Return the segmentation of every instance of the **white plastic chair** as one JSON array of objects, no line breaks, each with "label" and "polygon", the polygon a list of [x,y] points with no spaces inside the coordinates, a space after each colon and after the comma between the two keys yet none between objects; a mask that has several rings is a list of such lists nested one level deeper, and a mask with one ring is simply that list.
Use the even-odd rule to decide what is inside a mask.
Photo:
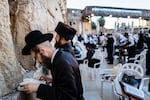
[{"label": "white plastic chair", "polygon": [[148,91],[148,89],[150,82],[150,77],[147,77],[143,78],[139,87],[139,89],[143,91],[149,98],[150,96],[150,91]]},{"label": "white plastic chair", "polygon": [[99,73],[101,77],[101,87],[100,85],[101,89],[101,97],[103,97],[103,86],[104,82],[106,82],[113,83],[113,82],[115,78],[118,73],[119,72],[120,72],[121,67],[122,69],[122,64],[120,63],[116,65],[111,69],[101,69]]},{"label": "white plastic chair", "polygon": [[144,74],[144,72],[142,66],[138,64],[132,63],[127,63],[123,65],[121,71],[123,71],[127,74],[130,75],[134,75],[136,79],[137,78],[143,78]]},{"label": "white plastic chair", "polygon": [[130,58],[129,60],[134,60],[135,65],[136,64],[140,64],[143,68],[145,72],[146,69],[145,67],[146,65],[146,53],[147,49],[144,49],[141,53],[136,55],[134,58]]},{"label": "white plastic chair", "polygon": [[121,97],[126,97],[126,94],[125,96],[120,83],[122,81],[123,75],[124,73],[130,76],[131,75],[135,76],[136,79],[142,79],[144,74],[144,72],[142,66],[137,64],[131,63],[127,63],[123,65],[120,71],[117,75],[114,81],[113,88],[114,88],[114,92],[116,95],[117,96],[121,99],[125,99]]},{"label": "white plastic chair", "polygon": [[84,60],[82,64],[79,65],[80,70],[82,79],[84,80],[88,80],[89,79],[89,75],[87,67],[88,67],[88,60]]},{"label": "white plastic chair", "polygon": [[139,58],[141,54],[142,55],[145,55],[146,57],[146,53],[147,49],[144,49],[140,54],[136,54],[135,57],[128,59],[131,60],[135,60]]},{"label": "white plastic chair", "polygon": [[[83,63],[83,64],[87,65],[86,70],[93,81],[98,75],[98,73],[100,69],[100,66],[102,66],[103,62],[103,57],[102,56],[98,56],[95,58],[101,60],[99,62],[94,64],[93,68],[89,67],[88,66],[88,60],[84,60]],[[95,67],[98,65],[101,65],[97,68]]]}]

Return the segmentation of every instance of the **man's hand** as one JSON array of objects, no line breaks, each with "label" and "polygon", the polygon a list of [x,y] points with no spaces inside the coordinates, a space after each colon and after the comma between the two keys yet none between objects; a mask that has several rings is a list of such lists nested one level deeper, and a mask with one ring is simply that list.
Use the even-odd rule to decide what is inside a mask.
[{"label": "man's hand", "polygon": [[46,81],[46,83],[48,86],[51,82],[52,84],[52,79],[48,78],[50,77],[45,76],[41,76],[40,79],[41,80]]},{"label": "man's hand", "polygon": [[24,85],[23,84],[24,91],[27,93],[32,93],[37,92],[38,88],[40,84],[34,83],[29,83]]}]

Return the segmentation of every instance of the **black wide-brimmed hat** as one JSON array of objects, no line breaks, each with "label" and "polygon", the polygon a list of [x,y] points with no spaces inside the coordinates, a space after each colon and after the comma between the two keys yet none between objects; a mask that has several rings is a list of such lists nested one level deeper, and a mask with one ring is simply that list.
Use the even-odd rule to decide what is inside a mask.
[{"label": "black wide-brimmed hat", "polygon": [[39,44],[47,40],[51,41],[53,37],[53,34],[51,33],[41,34],[43,33],[38,30],[33,30],[35,31],[32,31],[26,35],[25,40],[26,44],[24,48],[22,50],[22,54],[25,55],[30,55],[30,52],[31,48],[32,48],[38,44]]},{"label": "black wide-brimmed hat", "polygon": [[59,22],[55,29],[55,30],[57,33],[58,34],[62,37],[66,39],[67,40],[72,40],[77,31],[73,28],[68,25],[61,22]]}]

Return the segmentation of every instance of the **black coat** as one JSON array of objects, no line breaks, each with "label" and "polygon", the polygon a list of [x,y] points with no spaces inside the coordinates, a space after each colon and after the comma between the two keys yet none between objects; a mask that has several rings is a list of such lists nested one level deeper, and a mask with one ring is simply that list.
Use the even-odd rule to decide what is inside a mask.
[{"label": "black coat", "polygon": [[53,77],[53,81],[52,86],[44,85],[41,84],[38,89],[37,93],[37,97],[38,97],[44,100],[84,100],[82,99],[83,95],[83,90],[82,86],[80,73],[77,61],[76,60],[71,53],[65,51],[59,50],[56,54],[53,61],[51,69],[52,77]]},{"label": "black coat", "polygon": [[73,51],[71,42],[68,43],[63,45],[59,47],[61,50],[69,52],[74,55],[74,51]]},{"label": "black coat", "polygon": [[147,53],[150,53],[150,37],[146,36],[148,37],[145,37],[145,41],[144,41],[147,45],[147,49],[148,49]]}]

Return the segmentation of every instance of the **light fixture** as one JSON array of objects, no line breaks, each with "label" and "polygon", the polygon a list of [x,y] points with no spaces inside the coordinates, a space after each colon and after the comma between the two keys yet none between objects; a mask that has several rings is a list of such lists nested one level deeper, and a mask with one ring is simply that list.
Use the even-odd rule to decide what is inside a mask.
[{"label": "light fixture", "polygon": [[109,16],[110,17],[112,17],[111,13]]},{"label": "light fixture", "polygon": [[94,15],[92,12],[91,16],[93,17]]},{"label": "light fixture", "polygon": [[142,19],[142,17],[139,17],[139,19]]},{"label": "light fixture", "polygon": [[132,18],[130,17],[132,16],[127,16],[128,19]]},{"label": "light fixture", "polygon": [[72,9],[72,13],[75,13],[74,9],[73,11]]}]

